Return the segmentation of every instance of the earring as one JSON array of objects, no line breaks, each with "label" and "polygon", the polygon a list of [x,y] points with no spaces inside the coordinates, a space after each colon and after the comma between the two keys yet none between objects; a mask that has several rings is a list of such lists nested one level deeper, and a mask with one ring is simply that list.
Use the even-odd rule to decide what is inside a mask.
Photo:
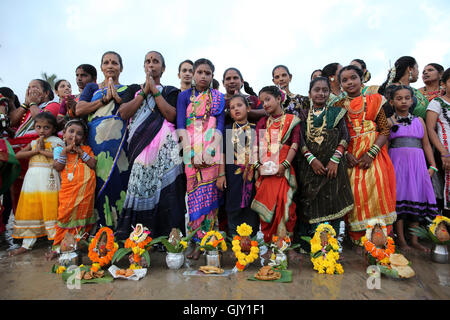
[{"label": "earring", "polygon": [[329,79],[331,80],[329,81],[334,81],[334,77],[333,77]]},{"label": "earring", "polygon": [[413,79],[412,75],[412,71],[410,71],[409,74],[409,81],[412,81]]},{"label": "earring", "polygon": [[192,87],[195,87],[196,85],[196,83],[194,79],[192,79],[191,84]]}]

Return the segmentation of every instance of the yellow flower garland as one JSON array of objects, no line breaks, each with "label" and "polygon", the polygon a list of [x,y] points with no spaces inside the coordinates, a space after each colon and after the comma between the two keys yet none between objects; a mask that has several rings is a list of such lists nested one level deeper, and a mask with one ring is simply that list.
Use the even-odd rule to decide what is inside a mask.
[{"label": "yellow flower garland", "polygon": [[[223,237],[220,232],[214,230],[210,230],[212,231],[207,232],[205,236],[203,238],[200,244],[200,250],[202,251],[206,250],[204,248],[205,245],[209,245],[215,247],[213,248],[218,248],[219,244],[222,251],[227,251],[227,246]],[[213,236],[217,237],[216,238],[215,242],[207,241]]]},{"label": "yellow flower garland", "polygon": [[[342,265],[336,262],[339,258],[339,252],[338,254],[339,246],[337,240],[333,236],[337,235],[334,229],[331,225],[327,224],[320,224],[317,228],[313,238],[310,240],[311,248],[311,253],[315,254],[320,251],[324,251],[324,254],[316,258],[311,258],[315,271],[316,269],[320,275],[325,273],[330,274],[342,274],[344,271]],[[321,244],[320,235],[322,231],[328,231],[328,244],[332,247],[327,253]]]},{"label": "yellow flower garland", "polygon": [[437,215],[433,221],[433,222],[429,228],[430,232],[434,235],[437,227],[441,222],[446,222],[449,226],[450,224],[450,219],[444,216],[438,215],[438,217]]},{"label": "yellow flower garland", "polygon": [[235,236],[232,242],[232,250],[235,254],[235,255],[238,260],[236,263],[236,267],[239,271],[243,271],[246,265],[252,262],[258,258],[259,250],[257,241],[251,241],[251,246],[250,253],[246,254],[241,251],[240,240],[241,242],[241,237],[249,236],[253,232],[252,227],[244,223],[236,228],[238,235],[240,236]]}]

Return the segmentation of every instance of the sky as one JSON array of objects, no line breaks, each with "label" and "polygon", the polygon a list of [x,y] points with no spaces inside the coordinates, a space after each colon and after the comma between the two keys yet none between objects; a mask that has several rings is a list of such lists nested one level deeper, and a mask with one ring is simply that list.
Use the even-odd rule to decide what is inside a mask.
[{"label": "sky", "polygon": [[[231,67],[237,67],[256,93],[264,86],[272,84],[272,68],[282,63],[288,67],[293,77],[290,87],[291,92],[307,95],[311,72],[333,62],[347,65],[355,58],[363,59],[372,75],[369,85],[383,83],[389,69],[400,56],[409,55],[415,57],[421,73],[426,64],[433,62],[443,65],[446,70],[450,65],[450,0],[371,1],[367,0],[321,1],[250,0],[205,1],[161,0],[104,0],[22,1],[0,0],[4,9],[0,24],[0,86],[12,87],[22,103],[29,81],[41,77],[41,73],[56,74],[58,79],[67,79],[72,85],[73,94],[78,94],[75,78],[75,69],[79,64],[88,63],[97,67],[99,82],[104,79],[100,69],[100,60],[103,53],[110,50],[118,52],[123,60],[124,68],[119,80],[121,84],[143,83],[145,79],[143,64],[145,54],[152,49],[163,53],[167,65],[161,84],[179,87],[178,64],[185,59],[209,58],[216,67],[214,77],[222,83],[224,69]],[[420,78],[413,86],[418,88],[424,85]]]}]

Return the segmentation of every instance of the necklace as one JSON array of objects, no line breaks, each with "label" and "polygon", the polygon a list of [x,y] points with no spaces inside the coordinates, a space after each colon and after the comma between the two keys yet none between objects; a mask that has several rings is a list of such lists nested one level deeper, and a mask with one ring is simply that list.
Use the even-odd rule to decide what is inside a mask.
[{"label": "necklace", "polygon": [[[233,123],[232,131],[233,135],[232,140],[235,158],[236,160],[236,164],[241,165],[246,165],[249,163],[250,155],[250,151],[251,133],[250,126],[248,122],[244,125],[240,126],[237,122]],[[245,149],[242,153],[240,142],[240,137],[243,132],[245,133]]]},{"label": "necklace", "polygon": [[413,119],[413,114],[412,116],[409,112],[407,116],[399,116],[396,112],[394,115],[396,122],[403,125],[404,126],[410,125]]},{"label": "necklace", "polygon": [[69,172],[66,166],[67,177],[69,181],[72,181],[74,177],[74,172],[76,169],[77,164],[79,159],[78,154],[77,155],[76,162],[75,162],[72,172]]},{"label": "necklace", "polygon": [[[367,109],[366,102],[366,97],[364,96],[362,97],[363,101],[363,104],[361,110],[362,111],[355,112],[350,112],[350,105],[345,105],[346,110],[348,111],[347,114],[347,118],[352,128],[356,133],[358,135],[359,135],[363,127],[365,120],[366,113]],[[354,114],[361,114],[359,113],[363,112],[362,120],[361,121],[359,126],[354,125],[352,119],[349,114],[351,113]]]},{"label": "necklace", "polygon": [[[274,154],[278,152],[280,148],[280,144],[284,126],[285,122],[285,116],[284,111],[281,116],[279,118],[275,119],[271,116],[268,117],[266,124],[265,140],[267,141],[267,150],[272,154]],[[272,145],[270,130],[273,125],[273,130],[277,130],[278,132],[277,137],[277,141],[273,144]]]},{"label": "necklace", "polygon": [[314,112],[311,107],[308,113],[307,124],[307,126],[306,131],[308,140],[313,141],[320,145],[323,141],[324,140],[323,129],[325,128],[326,124],[326,113],[327,109],[324,107],[322,111],[324,115],[323,116],[322,125],[318,128],[314,127]]}]

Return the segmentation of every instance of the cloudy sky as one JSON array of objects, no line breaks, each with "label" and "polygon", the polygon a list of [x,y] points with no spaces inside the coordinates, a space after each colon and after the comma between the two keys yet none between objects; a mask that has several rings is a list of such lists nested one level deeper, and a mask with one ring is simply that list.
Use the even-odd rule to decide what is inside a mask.
[{"label": "cloudy sky", "polygon": [[[163,84],[179,86],[177,64],[186,59],[209,58],[216,66],[215,78],[221,82],[226,67],[237,67],[256,92],[265,85],[272,84],[271,70],[275,65],[286,64],[294,76],[290,88],[293,93],[307,94],[311,71],[335,61],[347,66],[353,58],[364,59],[373,78],[368,84],[380,84],[385,80],[389,66],[402,55],[411,55],[417,59],[420,72],[427,63],[436,62],[448,68],[450,64],[450,2],[446,0],[375,1],[363,0],[334,1],[330,0],[308,1],[260,0],[223,1],[143,0],[126,1],[122,0],[1,1],[8,4],[0,21],[0,86],[12,87],[22,102],[29,80],[41,77],[42,71],[71,81],[74,94],[79,93],[75,81],[75,68],[81,63],[89,63],[98,68],[100,82],[103,78],[99,70],[101,55],[108,50],[116,51],[122,56],[124,68],[119,81],[124,84],[144,82],[143,60],[147,51],[158,50],[164,55],[167,67],[162,79]],[[412,86],[419,87],[424,84],[420,80]]]}]

